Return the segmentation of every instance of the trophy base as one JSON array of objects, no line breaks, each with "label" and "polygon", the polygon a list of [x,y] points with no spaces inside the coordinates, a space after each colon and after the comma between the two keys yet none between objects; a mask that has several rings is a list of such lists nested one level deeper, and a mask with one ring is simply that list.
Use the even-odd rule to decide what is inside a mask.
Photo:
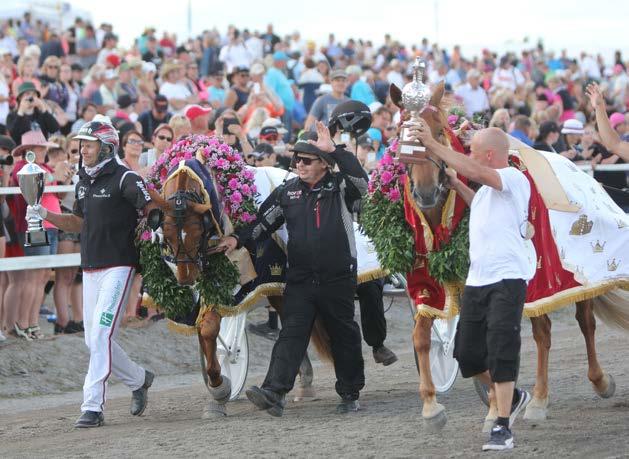
[{"label": "trophy base", "polygon": [[50,245],[48,238],[48,233],[44,230],[37,230],[35,231],[27,231],[25,234],[25,240],[24,247],[35,247],[46,246]]},{"label": "trophy base", "polygon": [[398,157],[399,161],[403,163],[413,164],[422,163],[426,161],[426,149],[423,145],[415,143],[411,145],[401,143],[399,148],[399,152]]}]

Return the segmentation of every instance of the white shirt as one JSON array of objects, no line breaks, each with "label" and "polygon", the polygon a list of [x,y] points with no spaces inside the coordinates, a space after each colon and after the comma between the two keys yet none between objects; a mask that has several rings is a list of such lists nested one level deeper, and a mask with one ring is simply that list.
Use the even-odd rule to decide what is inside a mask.
[{"label": "white shirt", "polygon": [[499,282],[504,279],[519,279],[530,280],[536,272],[536,256],[534,246],[530,240],[525,240],[522,234],[526,234],[526,224],[528,220],[528,209],[531,190],[527,178],[516,168],[508,167],[497,170],[502,182],[502,191],[484,185],[476,193],[470,207],[469,237],[470,241],[470,268],[466,282],[467,286],[484,286]]},{"label": "white shirt", "polygon": [[[159,90],[159,94],[164,95],[168,99],[179,99],[183,100],[186,99],[192,95],[190,91],[184,84],[176,83],[164,82],[161,86]],[[174,114],[183,114],[183,108],[180,110],[176,110],[169,102],[169,111]]]},{"label": "white shirt", "polygon": [[231,73],[234,68],[240,66],[250,68],[252,61],[251,53],[243,43],[239,43],[237,44],[229,44],[222,47],[219,56],[219,60],[225,64],[227,73]]},{"label": "white shirt", "polygon": [[513,91],[519,86],[524,84],[525,80],[521,72],[515,67],[511,66],[510,68],[504,69],[500,67],[495,70],[492,80],[492,85],[498,88],[502,88],[509,89]]},{"label": "white shirt", "polygon": [[482,112],[490,109],[489,104],[488,97],[485,90],[479,86],[475,89],[472,88],[471,84],[467,83],[455,89],[455,94],[462,99],[467,115],[470,116],[477,112]]},{"label": "white shirt", "polygon": [[[0,124],[6,124],[6,120],[9,113],[9,101],[8,100],[0,103]],[[3,80],[0,84],[0,96],[7,98],[9,97],[9,86]]]}]

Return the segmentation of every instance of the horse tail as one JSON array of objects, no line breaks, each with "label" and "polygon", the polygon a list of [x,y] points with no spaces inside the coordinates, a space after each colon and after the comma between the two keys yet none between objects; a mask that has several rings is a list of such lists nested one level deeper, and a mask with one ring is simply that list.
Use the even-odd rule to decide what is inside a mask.
[{"label": "horse tail", "polygon": [[311,335],[311,339],[319,356],[322,360],[327,361],[331,363],[334,362],[331,349],[331,342],[329,336],[326,331],[321,318],[317,316],[312,331]]},{"label": "horse tail", "polygon": [[593,299],[593,308],[594,312],[599,319],[612,328],[619,329],[625,331],[629,331],[629,291],[620,289],[615,289]]}]

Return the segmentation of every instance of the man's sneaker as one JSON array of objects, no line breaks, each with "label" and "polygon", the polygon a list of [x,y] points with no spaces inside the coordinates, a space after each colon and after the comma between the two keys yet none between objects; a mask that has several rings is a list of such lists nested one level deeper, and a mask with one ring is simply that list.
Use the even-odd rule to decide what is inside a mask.
[{"label": "man's sneaker", "polygon": [[75,428],[84,428],[99,427],[104,424],[104,416],[102,412],[86,411],[85,410],[75,423]]},{"label": "man's sneaker", "polygon": [[275,417],[282,417],[285,404],[285,396],[276,393],[272,391],[257,387],[258,386],[253,386],[246,390],[246,396],[258,409],[267,411],[271,415]]},{"label": "man's sneaker", "polygon": [[501,425],[494,425],[491,431],[489,441],[483,445],[482,450],[485,451],[500,451],[514,448],[513,434],[512,436],[511,430]]},{"label": "man's sneaker", "polygon": [[276,328],[274,329],[269,326],[268,321],[264,321],[266,322],[262,322],[255,324],[248,324],[248,330],[252,333],[265,338],[272,340],[277,340],[279,333],[279,329]]},{"label": "man's sneaker", "polygon": [[360,406],[358,400],[354,399],[354,397],[350,396],[341,396],[342,400],[337,406],[336,409],[337,414],[346,414],[352,412],[356,412],[360,410]]},{"label": "man's sneaker", "polygon": [[395,363],[398,359],[395,353],[382,344],[380,347],[373,349],[373,356],[376,363],[381,363],[385,366],[391,365],[391,364]]},{"label": "man's sneaker", "polygon": [[509,429],[511,429],[516,418],[521,411],[528,405],[531,400],[531,395],[527,391],[517,388],[516,389],[519,397],[517,401],[512,404],[511,413],[509,419]]},{"label": "man's sneaker", "polygon": [[148,390],[151,386],[154,379],[154,374],[146,369],[145,371],[145,380],[143,386],[136,390],[132,392],[132,398],[130,412],[133,416],[138,416],[142,415],[146,408],[147,403],[148,399]]}]

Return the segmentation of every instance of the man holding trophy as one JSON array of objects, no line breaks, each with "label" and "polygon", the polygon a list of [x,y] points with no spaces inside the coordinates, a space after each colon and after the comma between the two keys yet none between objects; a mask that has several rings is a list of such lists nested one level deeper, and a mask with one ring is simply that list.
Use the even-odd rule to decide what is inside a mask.
[{"label": "man holding trophy", "polygon": [[[132,390],[131,414],[138,416],[144,412],[147,402],[147,392],[153,381],[154,375],[133,362],[115,340],[134,275],[139,262],[134,240],[139,211],[148,211],[153,206],[143,181],[139,175],[125,167],[116,157],[119,145],[118,134],[107,117],[98,116],[82,127],[76,137],[80,142],[80,150],[83,166],[79,171],[79,181],[76,186],[76,199],[72,215],[49,211],[35,202],[27,208],[27,220],[46,220],[64,231],[81,233],[81,266],[83,270],[83,293],[85,340],[90,352],[90,362],[84,385],[84,400],[81,408],[82,414],[75,424],[76,428],[99,427],[104,423],[103,409],[106,397],[107,380],[112,372]],[[30,186],[38,187],[38,181],[34,180]],[[41,240],[31,235],[31,242]]]}]

